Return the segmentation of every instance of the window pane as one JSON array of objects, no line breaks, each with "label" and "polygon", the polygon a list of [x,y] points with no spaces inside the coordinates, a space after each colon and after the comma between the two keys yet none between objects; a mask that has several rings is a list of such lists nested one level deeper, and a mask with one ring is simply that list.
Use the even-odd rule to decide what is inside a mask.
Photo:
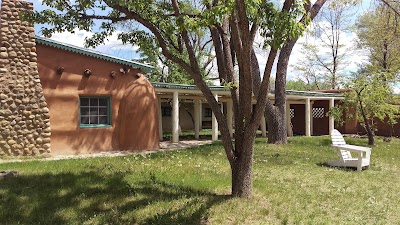
[{"label": "window pane", "polygon": [[91,107],[90,110],[90,115],[98,115],[98,108],[96,107]]},{"label": "window pane", "polygon": [[89,107],[81,107],[81,111],[80,112],[82,116],[87,115],[89,115]]},{"label": "window pane", "polygon": [[96,125],[110,125],[111,115],[109,114],[111,114],[109,106],[110,101],[110,97],[91,97],[87,96],[89,97],[80,97],[79,101],[80,101],[79,109],[80,115],[80,124],[83,125],[90,125],[88,126],[82,126],[85,127],[102,127]]},{"label": "window pane", "polygon": [[90,116],[90,124],[98,124],[98,116]]},{"label": "window pane", "polygon": [[81,124],[89,124],[89,117],[87,116],[81,116]]},{"label": "window pane", "polygon": [[89,106],[89,99],[87,98],[81,98],[80,101],[80,105],[83,106]]},{"label": "window pane", "polygon": [[212,112],[211,108],[205,108],[205,117],[212,117]]},{"label": "window pane", "polygon": [[99,116],[99,124],[108,124],[108,116]]},{"label": "window pane", "polygon": [[108,106],[108,99],[104,98],[100,98],[99,101],[99,106]]},{"label": "window pane", "polygon": [[105,107],[101,107],[103,108],[99,108],[99,115],[106,115],[104,116],[108,115],[108,109]]},{"label": "window pane", "polygon": [[90,98],[90,106],[98,106],[98,98]]}]

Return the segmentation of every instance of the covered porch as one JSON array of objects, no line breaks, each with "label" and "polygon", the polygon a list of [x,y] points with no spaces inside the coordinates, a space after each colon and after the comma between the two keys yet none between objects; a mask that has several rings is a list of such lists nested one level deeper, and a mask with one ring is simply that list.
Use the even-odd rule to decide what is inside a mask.
[{"label": "covered porch", "polygon": [[[188,85],[164,83],[153,82],[156,92],[158,100],[159,114],[159,123],[160,141],[163,140],[164,131],[171,131],[171,142],[175,143],[179,142],[181,130],[194,130],[194,139],[200,139],[200,130],[204,128],[211,128],[211,136],[212,141],[218,140],[218,134],[219,130],[217,121],[201,91],[195,85]],[[286,110],[287,124],[288,132],[297,135],[303,135],[307,136],[328,134],[334,127],[334,118],[325,114],[334,106],[336,102],[343,98],[340,94],[324,93],[318,92],[286,91],[287,97]],[[233,111],[232,108],[233,104],[230,98],[230,92],[224,86],[209,86],[215,98],[220,104],[220,108],[227,118],[227,123],[232,137],[234,133]],[[263,116],[260,123],[261,136],[267,137],[267,127],[265,118]],[[275,96],[272,92],[268,97],[273,101]],[[253,100],[254,104],[257,102]]]}]

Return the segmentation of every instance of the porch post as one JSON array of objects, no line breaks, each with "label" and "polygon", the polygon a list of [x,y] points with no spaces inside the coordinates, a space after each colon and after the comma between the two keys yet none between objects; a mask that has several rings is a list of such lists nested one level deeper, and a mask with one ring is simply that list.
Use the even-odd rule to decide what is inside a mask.
[{"label": "porch post", "polygon": [[263,115],[261,119],[261,125],[260,123],[262,133],[262,137],[267,137],[266,129],[267,131],[266,124],[266,119],[264,115]]},{"label": "porch post", "polygon": [[233,106],[232,100],[228,100],[227,105],[227,123],[229,130],[230,136],[233,137],[233,108],[232,110]]},{"label": "porch post", "polygon": [[202,121],[203,117],[202,108],[202,100],[199,100],[199,130],[202,130]]},{"label": "porch post", "polygon": [[[218,124],[214,113],[212,113],[212,141],[214,141],[218,140]],[[214,97],[218,103],[218,95],[216,94],[214,94]]]},{"label": "porch post", "polygon": [[[334,117],[330,115],[329,118],[329,134],[331,134],[331,133],[334,128]],[[334,98],[331,98],[329,101],[329,110],[331,110],[334,106]]]},{"label": "porch post", "polygon": [[172,142],[175,143],[179,142],[179,107],[178,92],[176,91],[173,92],[172,107]]},{"label": "porch post", "polygon": [[293,136],[293,133],[291,125],[290,109],[290,102],[289,104],[287,100],[286,101],[286,112],[285,110],[286,115],[286,119],[287,135],[288,137]]},{"label": "porch post", "polygon": [[305,105],[305,135],[307,136],[311,136],[311,125],[310,116],[311,116],[310,109],[311,111],[310,107],[311,105],[310,103],[310,99],[308,98],[306,98]]},{"label": "porch post", "polygon": [[200,104],[199,99],[194,99],[194,125],[195,135],[195,139],[199,139],[200,123],[200,116],[199,111],[200,111],[199,107],[200,109]]},{"label": "porch post", "polygon": [[313,106],[315,101],[311,101],[310,108],[310,136],[313,136],[314,130],[313,131],[314,127],[313,125],[314,125],[313,110]]},{"label": "porch post", "polygon": [[159,116],[159,140],[162,141],[163,141],[163,133],[162,118],[162,106],[161,97],[159,97],[158,100]]}]

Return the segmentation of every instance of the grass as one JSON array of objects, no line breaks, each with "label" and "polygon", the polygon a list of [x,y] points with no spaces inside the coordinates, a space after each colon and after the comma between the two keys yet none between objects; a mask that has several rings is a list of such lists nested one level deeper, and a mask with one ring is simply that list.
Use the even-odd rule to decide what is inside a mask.
[{"label": "grass", "polygon": [[[195,134],[194,130],[183,130],[179,136],[179,139],[182,140],[191,140],[195,138]],[[199,132],[199,139],[204,140],[211,140],[212,138],[212,130],[210,129],[201,129]],[[167,140],[171,141],[172,139],[172,132],[168,131],[164,131],[163,134],[163,140]],[[257,136],[260,137],[261,137],[262,132],[259,130],[257,130]],[[220,133],[219,134],[220,136]]]},{"label": "grass", "polygon": [[[327,167],[322,164],[337,157],[331,147],[329,137],[294,137],[289,139],[290,144],[283,146],[266,145],[264,139],[257,139],[254,158],[254,182],[253,197],[246,199],[230,198],[230,169],[220,143],[187,150],[111,158],[99,158],[53,161],[34,161],[15,163],[0,164],[0,170],[16,170],[20,172],[19,176],[0,181],[0,224],[400,224],[400,218],[400,183],[398,177],[400,173],[400,139],[394,139],[388,143],[378,140],[377,146],[373,148],[371,168],[360,173],[355,171]],[[366,139],[346,139],[349,143],[365,145]]]}]

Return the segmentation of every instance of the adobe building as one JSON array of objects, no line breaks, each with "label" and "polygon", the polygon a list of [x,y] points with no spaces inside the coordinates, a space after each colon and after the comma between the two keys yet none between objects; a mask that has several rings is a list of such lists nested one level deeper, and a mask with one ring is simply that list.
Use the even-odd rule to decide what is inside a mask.
[{"label": "adobe building", "polygon": [[89,50],[57,42],[46,38],[36,37],[38,61],[38,69],[44,94],[49,110],[50,117],[52,153],[56,154],[63,153],[71,153],[92,152],[116,150],[151,150],[159,148],[159,142],[157,100],[154,88],[143,74],[154,69],[146,65],[97,53]]},{"label": "adobe building", "polygon": [[1,92],[0,125],[0,155],[35,155],[43,153],[64,154],[118,150],[150,150],[159,148],[158,115],[157,100],[154,88],[143,74],[152,70],[150,66],[101,54],[84,49],[56,42],[45,38],[35,37],[34,29],[32,25],[19,19],[19,12],[33,10],[33,5],[24,1],[14,0],[2,0],[1,10],[0,45],[0,88]]}]

